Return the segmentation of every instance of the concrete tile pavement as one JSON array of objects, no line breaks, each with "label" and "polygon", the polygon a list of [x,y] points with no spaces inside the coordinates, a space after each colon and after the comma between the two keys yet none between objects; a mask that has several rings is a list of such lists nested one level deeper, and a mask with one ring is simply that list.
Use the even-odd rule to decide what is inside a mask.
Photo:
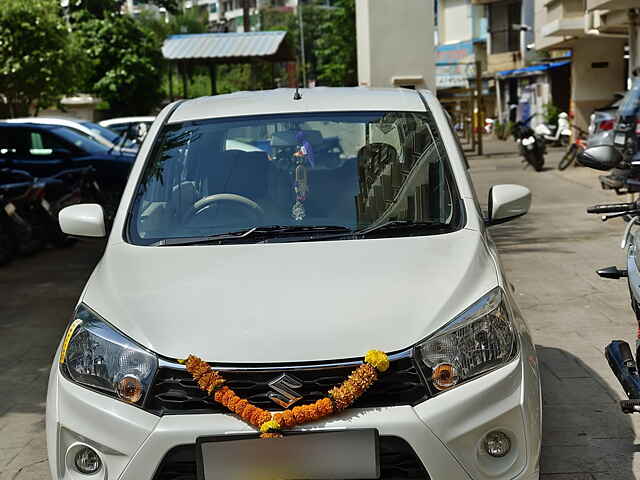
[{"label": "concrete tile pavement", "polygon": [[[640,420],[620,413],[616,401],[623,394],[602,356],[603,346],[614,337],[633,340],[635,326],[624,282],[600,280],[593,272],[597,267],[624,263],[624,253],[617,247],[623,226],[619,220],[606,223],[584,213],[590,203],[621,200],[613,194],[601,191],[596,181],[597,174],[584,168],[571,168],[564,172],[523,170],[519,158],[508,155],[509,145],[505,143],[503,154],[469,159],[480,198],[485,200],[490,184],[521,183],[531,188],[534,198],[530,214],[513,222],[491,229],[538,347],[544,386],[544,411],[542,471],[544,480],[576,480],[633,479],[640,475],[640,463],[635,432],[640,431]],[[63,251],[50,250],[0,269],[0,339],[0,480],[48,479],[43,417],[48,373],[53,354],[76,300],[101,251],[102,244],[88,242]],[[557,166],[558,153],[552,153],[547,160],[548,166]]]}]

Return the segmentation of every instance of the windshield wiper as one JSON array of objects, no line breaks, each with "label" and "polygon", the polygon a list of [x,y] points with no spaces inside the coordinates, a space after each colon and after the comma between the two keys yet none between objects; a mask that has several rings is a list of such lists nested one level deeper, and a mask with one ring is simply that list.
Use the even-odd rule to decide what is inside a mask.
[{"label": "windshield wiper", "polygon": [[178,246],[202,244],[212,244],[221,243],[232,240],[241,240],[258,237],[262,240],[275,237],[291,235],[322,234],[334,234],[340,232],[342,235],[352,233],[352,228],[344,226],[321,225],[315,226],[292,225],[288,226],[274,225],[269,226],[256,226],[248,229],[216,235],[209,236],[169,238],[156,242],[151,246]]},{"label": "windshield wiper", "polygon": [[394,220],[371,226],[355,231],[353,236],[360,237],[365,237],[371,234],[390,230],[404,232],[417,230],[440,229],[449,227],[449,225],[438,222],[416,222],[409,220]]}]

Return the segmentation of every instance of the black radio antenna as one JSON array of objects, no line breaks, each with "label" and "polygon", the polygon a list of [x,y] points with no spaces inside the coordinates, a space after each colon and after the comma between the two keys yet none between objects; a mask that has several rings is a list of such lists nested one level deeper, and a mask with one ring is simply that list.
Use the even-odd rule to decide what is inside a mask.
[{"label": "black radio antenna", "polygon": [[302,97],[299,91],[299,86],[296,86],[295,92],[294,93],[293,100],[301,100],[302,98]]}]

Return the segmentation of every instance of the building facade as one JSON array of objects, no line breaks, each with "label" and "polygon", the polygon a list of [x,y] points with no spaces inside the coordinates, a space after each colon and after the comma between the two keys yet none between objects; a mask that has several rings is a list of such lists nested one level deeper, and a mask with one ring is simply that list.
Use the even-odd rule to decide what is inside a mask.
[{"label": "building facade", "polygon": [[574,118],[574,123],[581,128],[587,128],[592,110],[612,103],[615,94],[626,89],[629,72],[633,70],[633,65],[629,68],[634,55],[624,54],[631,46],[630,38],[631,6],[640,6],[638,0],[536,0],[536,26],[535,47],[548,53],[553,56],[560,52],[571,52],[570,91],[569,109]]}]

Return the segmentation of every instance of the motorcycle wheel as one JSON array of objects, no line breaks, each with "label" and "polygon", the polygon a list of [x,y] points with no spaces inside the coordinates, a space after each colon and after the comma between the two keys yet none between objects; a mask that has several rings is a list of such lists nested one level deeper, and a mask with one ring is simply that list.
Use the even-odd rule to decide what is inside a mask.
[{"label": "motorcycle wheel", "polygon": [[559,163],[557,168],[562,171],[569,167],[575,160],[577,151],[575,145],[572,145],[567,151],[562,158]]},{"label": "motorcycle wheel", "polygon": [[542,154],[535,152],[528,152],[525,156],[526,161],[535,169],[535,171],[539,172],[543,170],[544,162],[544,157]]}]

